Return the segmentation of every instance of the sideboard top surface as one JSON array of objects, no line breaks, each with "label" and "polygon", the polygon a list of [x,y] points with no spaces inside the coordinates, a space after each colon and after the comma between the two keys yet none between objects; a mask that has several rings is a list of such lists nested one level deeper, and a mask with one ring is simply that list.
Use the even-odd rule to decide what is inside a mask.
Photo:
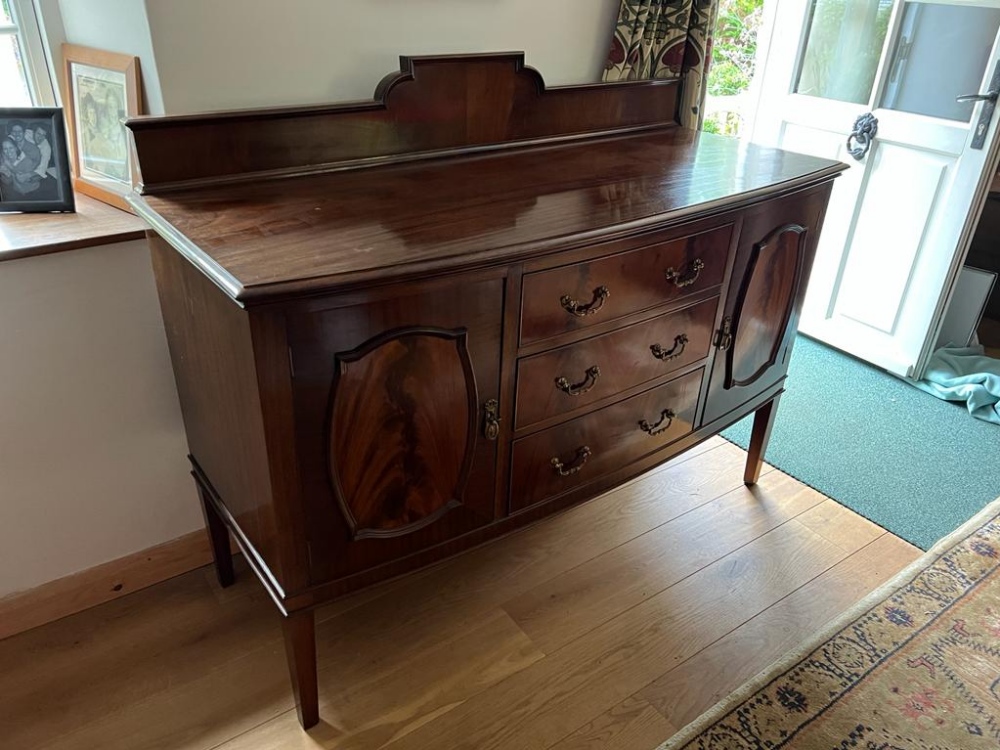
[{"label": "sideboard top surface", "polygon": [[154,228],[239,302],[265,302],[291,294],[315,293],[400,277],[476,267],[522,259],[578,243],[693,219],[829,179],[845,167],[840,163],[673,127],[653,132],[357,170],[205,187],[134,198],[136,209]]}]

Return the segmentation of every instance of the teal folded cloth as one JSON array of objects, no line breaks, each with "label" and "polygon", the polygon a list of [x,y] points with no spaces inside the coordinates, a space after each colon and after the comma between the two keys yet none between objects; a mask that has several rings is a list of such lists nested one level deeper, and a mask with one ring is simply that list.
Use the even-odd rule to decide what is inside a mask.
[{"label": "teal folded cloth", "polygon": [[970,413],[973,417],[1000,425],[1000,360],[985,356],[982,346],[967,347],[945,347],[934,352],[923,380],[914,383],[918,388],[944,400],[965,402]]}]

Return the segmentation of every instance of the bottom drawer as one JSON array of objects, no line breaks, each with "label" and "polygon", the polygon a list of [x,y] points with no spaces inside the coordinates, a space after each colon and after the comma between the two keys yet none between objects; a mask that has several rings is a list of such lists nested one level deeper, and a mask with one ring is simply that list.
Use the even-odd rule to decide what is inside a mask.
[{"label": "bottom drawer", "polygon": [[594,480],[660,448],[692,432],[703,374],[703,368],[655,388],[576,419],[514,442],[511,473],[510,510],[514,512]]}]

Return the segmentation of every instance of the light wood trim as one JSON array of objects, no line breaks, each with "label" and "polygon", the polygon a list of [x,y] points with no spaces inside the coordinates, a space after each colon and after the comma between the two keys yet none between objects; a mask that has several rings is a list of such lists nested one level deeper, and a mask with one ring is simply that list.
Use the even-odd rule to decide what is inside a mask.
[{"label": "light wood trim", "polygon": [[147,226],[143,219],[83,195],[76,194],[76,213],[44,214],[16,213],[0,214],[0,262],[131,240],[144,239]]},{"label": "light wood trim", "polygon": [[0,639],[5,638],[115,599],[211,563],[212,558],[208,537],[204,530],[198,530],[164,543],[0,599]]}]

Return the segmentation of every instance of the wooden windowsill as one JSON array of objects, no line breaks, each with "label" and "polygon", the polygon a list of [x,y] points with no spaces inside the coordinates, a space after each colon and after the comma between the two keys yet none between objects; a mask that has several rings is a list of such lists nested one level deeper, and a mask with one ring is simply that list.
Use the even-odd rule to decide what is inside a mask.
[{"label": "wooden windowsill", "polygon": [[144,221],[131,214],[77,193],[76,198],[76,213],[56,214],[20,213],[0,214],[0,262],[75,249],[144,238],[147,225]]}]

